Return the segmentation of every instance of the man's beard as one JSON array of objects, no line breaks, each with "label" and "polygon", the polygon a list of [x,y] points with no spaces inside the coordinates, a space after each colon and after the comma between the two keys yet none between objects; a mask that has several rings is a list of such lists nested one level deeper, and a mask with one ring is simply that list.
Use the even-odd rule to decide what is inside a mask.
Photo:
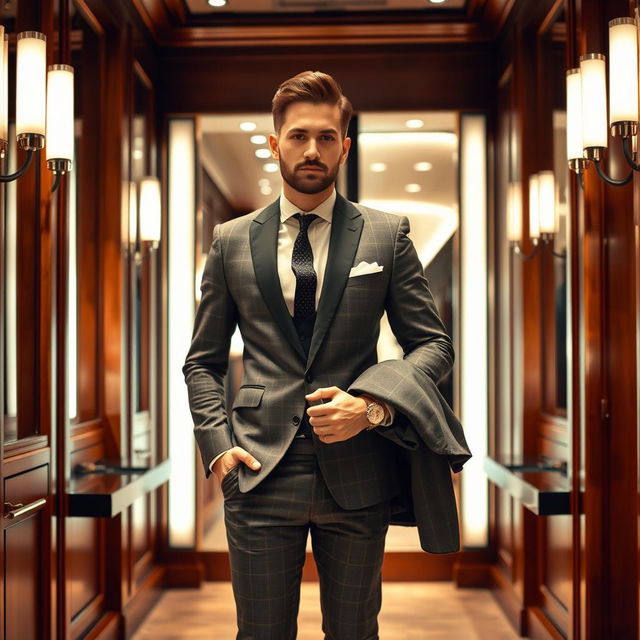
[{"label": "man's beard", "polygon": [[282,178],[292,188],[299,192],[307,194],[314,194],[322,192],[335,182],[336,180],[340,165],[338,164],[331,170],[324,171],[324,167],[311,163],[307,163],[308,166],[318,167],[322,171],[310,172],[305,175],[311,175],[315,177],[309,178],[303,177],[304,172],[299,169],[291,171],[281,162],[280,167]]}]

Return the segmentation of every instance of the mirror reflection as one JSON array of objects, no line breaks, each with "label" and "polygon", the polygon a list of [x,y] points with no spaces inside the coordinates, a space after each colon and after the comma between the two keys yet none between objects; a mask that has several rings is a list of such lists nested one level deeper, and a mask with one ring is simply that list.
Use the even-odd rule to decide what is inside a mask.
[{"label": "mirror reflection", "polygon": [[[411,225],[411,237],[418,253],[440,314],[449,334],[453,336],[453,237],[458,227],[458,155],[457,114],[452,112],[358,113],[351,138],[356,137],[357,163],[352,156],[340,170],[337,183],[338,190],[349,199],[356,199],[346,188],[348,171],[356,172],[358,179],[350,181],[350,189],[355,183],[359,202],[368,206],[408,217]],[[199,119],[201,134],[199,177],[200,199],[196,224],[196,297],[215,224],[264,207],[279,197],[282,183],[278,164],[272,160],[266,141],[273,128],[271,113],[225,116],[202,115]],[[210,551],[227,551],[227,543],[223,517],[221,491],[214,480],[202,484],[202,497],[198,507],[202,512],[203,529],[199,548]],[[230,407],[242,377],[242,337],[237,329],[232,339],[226,387],[226,406]],[[386,549],[390,551],[419,551],[419,543],[415,529],[392,526],[387,537]],[[402,358],[402,351],[391,330],[385,314],[382,319],[378,348],[378,360]],[[441,391],[449,403],[453,405],[453,378],[451,374],[441,382]]]}]

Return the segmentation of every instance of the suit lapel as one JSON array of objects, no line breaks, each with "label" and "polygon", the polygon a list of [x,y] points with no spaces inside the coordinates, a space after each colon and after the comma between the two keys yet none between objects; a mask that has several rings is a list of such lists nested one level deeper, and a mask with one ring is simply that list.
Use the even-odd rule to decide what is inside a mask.
[{"label": "suit lapel", "polygon": [[[358,246],[364,221],[359,211],[338,193],[332,217],[328,255],[309,354],[306,360],[306,371],[310,368],[312,363],[332,321],[343,292]],[[275,322],[280,328],[284,336],[304,362],[305,354],[283,296],[277,268],[277,244],[280,221],[279,199],[269,205],[255,217],[250,228],[250,246],[255,275],[258,286]]]},{"label": "suit lapel", "polygon": [[263,210],[253,221],[250,228],[250,247],[256,280],[265,302],[271,313],[274,320],[283,332],[284,336],[299,355],[304,363],[305,353],[282,293],[277,266],[277,246],[280,221],[279,198]]}]

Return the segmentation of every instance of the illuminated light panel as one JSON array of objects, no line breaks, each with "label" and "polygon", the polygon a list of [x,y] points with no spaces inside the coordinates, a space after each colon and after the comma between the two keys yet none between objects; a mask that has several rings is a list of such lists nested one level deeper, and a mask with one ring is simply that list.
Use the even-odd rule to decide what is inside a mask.
[{"label": "illuminated light panel", "polygon": [[458,348],[460,373],[460,400],[459,415],[473,457],[466,463],[461,475],[462,547],[487,547],[489,504],[488,480],[483,469],[483,461],[488,452],[488,349],[487,224],[487,145],[485,116],[476,114],[462,114],[460,119],[461,151],[460,183],[461,197],[460,218],[461,222],[460,245],[460,342]]},{"label": "illuminated light panel", "polygon": [[195,314],[194,283],[194,241],[196,200],[195,193],[196,176],[195,157],[195,124],[193,119],[173,119],[169,121],[168,222],[168,265],[168,405],[169,454],[171,458],[171,474],[169,484],[169,547],[193,548],[195,544],[195,442],[186,386],[182,372],[182,368],[190,346]]}]

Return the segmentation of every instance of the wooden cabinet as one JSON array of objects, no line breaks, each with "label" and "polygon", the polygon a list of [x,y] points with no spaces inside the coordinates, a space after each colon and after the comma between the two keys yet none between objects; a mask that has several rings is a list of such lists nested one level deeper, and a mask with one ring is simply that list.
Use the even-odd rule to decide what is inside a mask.
[{"label": "wooden cabinet", "polygon": [[2,557],[4,569],[4,638],[15,638],[34,639],[44,637],[50,623],[47,614],[50,610],[48,587],[50,578],[48,532],[51,516],[50,483],[50,467],[48,463],[48,451],[36,451],[21,455],[5,457],[3,468],[3,484],[4,506],[2,522]]}]

